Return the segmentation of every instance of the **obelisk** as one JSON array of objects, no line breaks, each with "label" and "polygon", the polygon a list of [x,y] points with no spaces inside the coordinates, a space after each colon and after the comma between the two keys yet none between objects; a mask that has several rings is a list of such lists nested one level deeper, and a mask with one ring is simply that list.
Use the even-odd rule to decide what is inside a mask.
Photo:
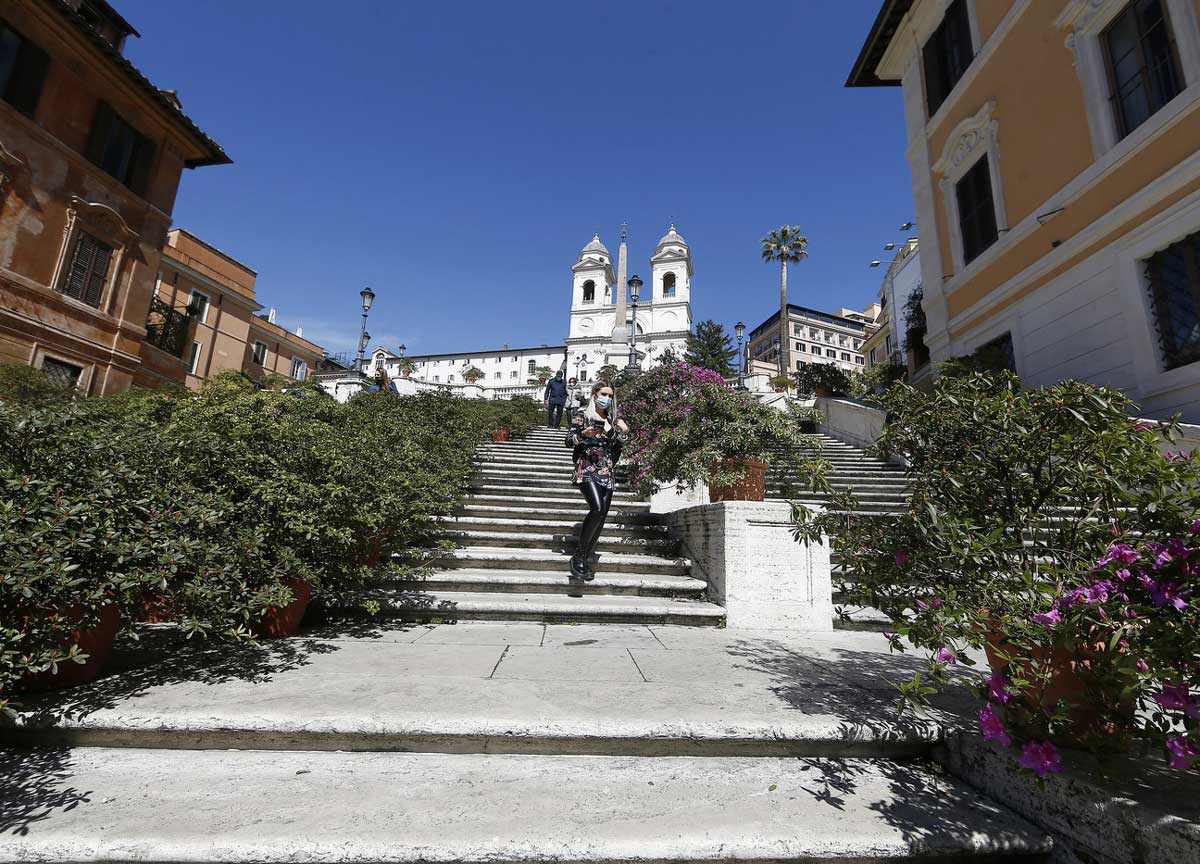
[{"label": "obelisk", "polygon": [[628,363],[629,353],[626,301],[627,285],[627,224],[623,223],[621,229],[616,290],[615,325],[612,334],[612,342],[608,349],[608,363],[617,367],[618,370],[623,370]]}]

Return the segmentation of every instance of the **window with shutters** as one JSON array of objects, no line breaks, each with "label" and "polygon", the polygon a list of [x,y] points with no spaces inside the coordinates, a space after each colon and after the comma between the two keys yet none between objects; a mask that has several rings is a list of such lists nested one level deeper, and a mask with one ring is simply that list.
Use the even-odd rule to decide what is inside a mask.
[{"label": "window with shutters", "polygon": [[923,63],[928,113],[931,118],[938,110],[967,70],[974,57],[974,51],[968,10],[965,0],[955,0],[949,6],[941,23],[925,44],[923,51]]},{"label": "window with shutters", "polygon": [[101,304],[113,257],[113,248],[85,231],[78,231],[69,269],[61,290],[66,295],[98,308]]},{"label": "window with shutters", "polygon": [[261,366],[265,363],[267,351],[267,345],[260,341],[255,341],[253,346],[252,361],[255,365]]},{"label": "window with shutters", "polygon": [[189,303],[187,309],[188,314],[197,319],[199,323],[203,324],[207,323],[207,314],[210,304],[210,299],[208,295],[196,289],[191,290]]},{"label": "window with shutters", "polygon": [[21,113],[32,118],[35,113],[49,65],[49,58],[45,51],[27,39],[0,18],[0,97]]},{"label": "window with shutters", "polygon": [[307,365],[305,361],[296,357],[292,357],[290,377],[297,381],[303,381],[307,376]]},{"label": "window with shutters", "polygon": [[1113,105],[1119,137],[1123,138],[1147,120],[1184,89],[1184,79],[1172,29],[1163,0],[1134,0],[1109,26],[1102,36]]},{"label": "window with shutters", "polygon": [[992,192],[989,158],[985,153],[955,186],[964,264],[969,264],[998,239],[996,212]]},{"label": "window with shutters", "polygon": [[188,368],[191,375],[196,375],[199,364],[202,348],[200,342],[194,341],[192,344],[189,357],[189,364]]},{"label": "window with shutters", "polygon": [[100,101],[97,106],[93,121],[86,154],[88,159],[111,176],[138,194],[144,194],[147,190],[156,150],[155,142],[140,133],[127,123],[106,103]]},{"label": "window with shutters", "polygon": [[1155,329],[1158,337],[1163,367],[1168,370],[1200,361],[1200,233],[1196,233],[1155,254],[1145,262]]}]

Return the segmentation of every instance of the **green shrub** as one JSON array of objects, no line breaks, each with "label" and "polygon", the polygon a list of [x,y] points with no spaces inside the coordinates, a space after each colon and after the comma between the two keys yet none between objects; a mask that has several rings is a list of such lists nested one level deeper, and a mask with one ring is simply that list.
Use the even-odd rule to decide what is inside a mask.
[{"label": "green shrub", "polygon": [[468,401],[439,393],[402,398],[389,393],[364,394],[343,406],[306,384],[282,394],[258,389],[241,375],[220,375],[195,394],[137,390],[121,396],[56,403],[41,407],[0,405],[0,693],[27,671],[37,672],[73,656],[69,635],[75,623],[27,612],[82,607],[92,613],[106,603],[116,603],[127,626],[151,599],[190,634],[247,638],[266,608],[291,601],[287,580],[301,577],[319,591],[336,590],[365,576],[367,564],[427,540],[434,517],[447,514],[462,499],[475,448],[502,415],[520,424],[536,403]]},{"label": "green shrub", "polygon": [[[1194,537],[1200,530],[1200,453],[1161,455],[1157,444],[1174,434],[1175,424],[1143,425],[1130,416],[1133,406],[1121,392],[1074,381],[1023,391],[1015,374],[976,372],[938,378],[931,395],[898,384],[880,398],[892,418],[875,448],[878,455],[905,457],[911,498],[908,508],[894,517],[857,514],[852,496],[838,496],[824,516],[797,510],[797,535],[803,540],[827,533],[860,592],[852,601],[875,606],[892,617],[894,649],[906,642],[931,654],[933,683],[943,682],[947,665],[971,662],[964,649],[988,647],[1004,656],[1004,668],[994,669],[992,701],[981,718],[986,735],[1053,739],[1061,737],[1103,747],[1109,731],[1129,722],[1135,702],[1152,718],[1146,730],[1165,742],[1182,734],[1197,747],[1197,719],[1185,696],[1200,685],[1200,554]],[[1052,659],[1063,655],[1087,659],[1076,671],[1088,691],[1045,705],[1036,698],[1055,675]],[[1170,711],[1155,701],[1159,688],[1169,684],[1184,694]],[[902,686],[907,696],[919,696],[926,686],[916,679]]]},{"label": "green shrub", "polygon": [[818,388],[827,388],[835,395],[845,395],[850,392],[852,385],[850,376],[834,363],[813,362],[802,364],[794,376],[798,394],[802,396],[812,396]]},{"label": "green shrub", "polygon": [[10,403],[15,405],[32,406],[46,405],[72,398],[77,392],[75,387],[55,379],[43,371],[24,364],[0,364],[0,403]]},{"label": "green shrub", "polygon": [[741,480],[745,470],[725,461],[764,460],[789,469],[788,476],[803,476],[808,484],[823,488],[823,460],[811,456],[813,440],[802,434],[789,415],[762,404],[749,393],[731,389],[719,373],[680,363],[671,366],[659,365],[637,377],[632,384],[618,394],[620,415],[632,428],[626,450],[632,482],[641,494],[649,494],[671,483],[693,488],[700,480],[725,484]]}]

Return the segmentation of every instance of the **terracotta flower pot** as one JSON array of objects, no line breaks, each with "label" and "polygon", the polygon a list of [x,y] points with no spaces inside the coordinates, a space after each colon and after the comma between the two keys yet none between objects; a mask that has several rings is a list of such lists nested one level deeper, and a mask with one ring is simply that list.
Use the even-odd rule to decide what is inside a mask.
[{"label": "terracotta flower pot", "polygon": [[831,387],[817,386],[814,389],[814,396],[819,397],[833,397],[833,391]]},{"label": "terracotta flower pot", "polygon": [[492,435],[493,440],[497,442],[505,442],[510,440],[511,434],[510,430],[505,428],[493,430]]},{"label": "terracotta flower pot", "polygon": [[[81,664],[70,661],[59,664],[56,672],[45,671],[34,675],[25,675],[16,684],[14,689],[19,692],[38,692],[68,688],[91,682],[99,677],[111,653],[120,621],[119,608],[110,602],[99,610],[99,621],[91,627],[80,627],[72,631],[71,637],[63,643],[66,648],[72,643],[78,644],[80,652],[88,654],[88,659]],[[82,621],[85,613],[80,605],[69,607],[64,614],[68,619]]]},{"label": "terracotta flower pot", "polygon": [[255,634],[261,638],[279,638],[294,635],[299,629],[311,596],[311,587],[302,579],[293,577],[284,580],[284,584],[291,590],[294,599],[284,607],[271,607],[265,611],[260,622],[252,628]]},{"label": "terracotta flower pot", "polygon": [[[1106,687],[1098,678],[1097,669],[1107,652],[1107,643],[1102,640],[1092,645],[1081,644],[1074,651],[1058,646],[1029,649],[1030,658],[1049,669],[1049,679],[1040,688],[1023,690],[1019,696],[1033,712],[1052,712],[1060,700],[1065,700],[1070,707],[1068,717],[1073,728],[1070,734],[1055,736],[1059,744],[1084,746],[1092,739],[1101,738],[1114,741],[1133,729],[1135,722],[1135,705],[1133,701],[1122,702],[1119,688]],[[985,652],[992,671],[1006,672],[1010,665],[1000,657],[1001,652],[1012,654],[1013,650],[1004,633],[993,624],[989,624]]]},{"label": "terracotta flower pot", "polygon": [[158,593],[149,593],[142,599],[141,610],[137,615],[137,621],[143,623],[167,623],[174,620],[174,614],[170,604],[169,596]]},{"label": "terracotta flower pot", "polygon": [[768,463],[759,460],[747,459],[730,459],[720,463],[721,467],[728,469],[738,468],[744,472],[741,480],[731,484],[721,484],[712,481],[709,486],[710,502],[726,501],[763,501],[765,496],[765,481]]},{"label": "terracotta flower pot", "polygon": [[774,392],[779,393],[783,393],[787,392],[785,387],[774,387]]}]

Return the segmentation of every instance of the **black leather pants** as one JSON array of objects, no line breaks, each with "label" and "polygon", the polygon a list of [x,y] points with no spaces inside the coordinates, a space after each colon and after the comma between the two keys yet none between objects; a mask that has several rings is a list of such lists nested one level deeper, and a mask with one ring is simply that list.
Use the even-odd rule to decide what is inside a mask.
[{"label": "black leather pants", "polygon": [[586,561],[591,556],[607,517],[613,493],[611,489],[601,485],[590,479],[585,479],[579,486],[589,506],[589,512],[581,526],[577,554],[580,560]]}]

